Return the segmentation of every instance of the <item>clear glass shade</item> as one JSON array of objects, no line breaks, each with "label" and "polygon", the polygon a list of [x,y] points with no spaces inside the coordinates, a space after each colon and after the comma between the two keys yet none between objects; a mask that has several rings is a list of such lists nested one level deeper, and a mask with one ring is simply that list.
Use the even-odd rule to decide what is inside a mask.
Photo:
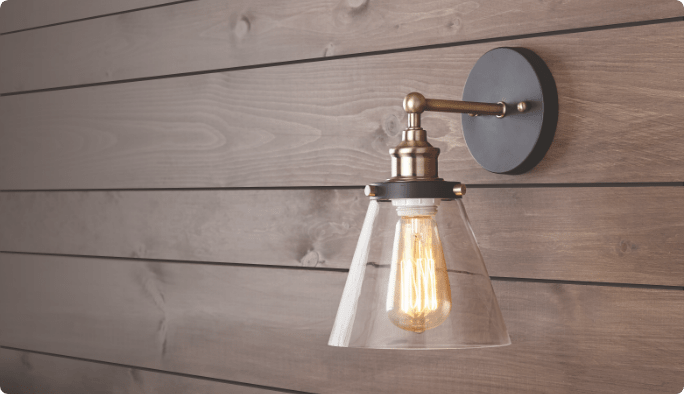
[{"label": "clear glass shade", "polygon": [[398,199],[390,202],[371,200],[351,266],[329,342],[331,346],[389,349],[445,349],[468,348],[509,345],[510,341],[491,283],[461,200],[442,201],[429,199]]}]

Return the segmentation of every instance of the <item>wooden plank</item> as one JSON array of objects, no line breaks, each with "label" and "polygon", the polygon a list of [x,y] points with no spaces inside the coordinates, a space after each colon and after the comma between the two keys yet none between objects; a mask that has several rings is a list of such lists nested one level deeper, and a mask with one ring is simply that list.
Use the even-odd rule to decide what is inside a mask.
[{"label": "wooden plank", "polygon": [[125,393],[129,394],[146,393],[194,393],[223,394],[228,392],[238,394],[273,394],[274,391],[253,387],[230,384],[215,381],[147,371],[134,368],[71,359],[8,349],[0,348],[0,392],[11,394],[58,393],[79,394],[104,393]]},{"label": "wooden plank", "polygon": [[[322,62],[6,97],[0,98],[0,186],[4,189],[84,189],[215,187],[220,186],[283,186],[360,185],[388,178],[389,169],[388,149],[398,143],[406,116],[400,104],[405,93],[416,90],[433,97],[458,99],[468,72],[484,52],[502,43],[485,44]],[[545,59],[553,72],[560,92],[560,119],[554,142],[542,163],[526,175],[512,176],[488,173],[472,159],[462,138],[459,114],[429,113],[423,119],[432,143],[441,148],[440,176],[469,183],[653,182],[681,182],[684,177],[681,152],[684,144],[680,124],[684,95],[684,77],[681,72],[684,52],[671,50],[684,40],[684,23],[665,24],[508,41],[505,45],[530,47]]]},{"label": "wooden plank", "polygon": [[[0,229],[0,250],[6,251],[215,262],[333,268],[349,268],[368,202],[361,190],[187,190],[179,191],[79,192],[38,192],[0,193],[0,215],[5,223]],[[491,276],[684,286],[684,210],[684,187],[568,188],[469,189],[464,201]],[[450,213],[444,205],[440,214]]]},{"label": "wooden plank", "polygon": [[173,2],[168,0],[119,0],[115,1],[101,0],[8,0],[3,2],[0,11],[0,34],[27,29],[88,18],[168,3]]},{"label": "wooden plank", "polygon": [[199,71],[335,56],[391,49],[593,26],[684,16],[684,8],[674,0],[628,0],[555,2],[542,6],[535,0],[516,2],[496,0],[454,1],[364,0],[302,0],[283,2],[268,0],[204,0],[27,32],[0,38],[0,52],[22,56],[4,56],[0,62],[0,93],[12,92]]},{"label": "wooden plank", "polygon": [[326,345],[346,275],[338,272],[138,261],[0,254],[0,313],[3,317],[0,334],[3,345],[198,375],[311,392],[378,393],[378,387],[393,393],[437,392],[500,393],[503,387],[509,393],[675,393],[681,389],[684,372],[684,315],[676,312],[684,309],[684,291],[561,284],[494,281],[494,286],[514,344],[510,347],[461,351],[430,351],[412,352],[333,348]]}]

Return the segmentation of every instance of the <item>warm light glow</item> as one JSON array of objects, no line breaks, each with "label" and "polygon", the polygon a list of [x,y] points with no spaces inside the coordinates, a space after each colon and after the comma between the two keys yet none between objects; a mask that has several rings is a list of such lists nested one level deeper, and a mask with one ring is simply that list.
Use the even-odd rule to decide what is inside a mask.
[{"label": "warm light glow", "polygon": [[387,298],[387,310],[390,320],[397,326],[402,329],[419,333],[438,326],[445,321],[451,309],[451,292],[441,244],[433,214],[419,216],[402,216],[397,224]]}]

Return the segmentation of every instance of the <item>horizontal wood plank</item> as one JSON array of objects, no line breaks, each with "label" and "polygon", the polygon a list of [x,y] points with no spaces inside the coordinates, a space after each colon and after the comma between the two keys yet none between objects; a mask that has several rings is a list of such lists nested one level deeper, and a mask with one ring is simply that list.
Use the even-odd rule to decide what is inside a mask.
[{"label": "horizontal wood plank", "polygon": [[10,32],[77,20],[153,6],[173,2],[169,0],[119,0],[113,1],[105,0],[5,0],[0,8],[0,34]]},{"label": "horizontal wood plank", "polygon": [[[458,99],[469,70],[482,54],[501,42],[196,76],[5,97],[0,98],[0,189],[77,189],[166,188],[236,186],[281,186],[360,185],[386,179],[389,172],[389,148],[398,144],[406,117],[400,103],[407,92],[420,90],[429,97]],[[672,51],[684,40],[684,22],[525,39],[504,44],[531,48],[546,60],[555,77],[560,97],[560,116],[554,141],[544,160],[530,172],[519,176],[492,174],[480,167],[471,157],[463,140],[459,114],[427,113],[423,122],[432,143],[441,149],[440,176],[469,183],[662,182],[681,182],[684,178],[681,109],[684,103],[683,51]]]},{"label": "horizontal wood plank", "polygon": [[[349,268],[368,202],[362,190],[238,190],[91,192],[29,192],[0,194],[0,215],[5,223],[0,229],[0,249],[5,251],[81,255],[331,268]],[[684,187],[564,188],[470,189],[463,199],[491,276],[684,286],[684,210]]]},{"label": "horizontal wood plank", "polygon": [[260,388],[245,386],[155,372],[133,368],[78,360],[9,349],[0,348],[0,392],[11,394],[52,394],[63,393],[67,394],[120,393],[133,394],[156,393],[249,394],[274,394],[274,391]]},{"label": "horizontal wood plank", "polygon": [[593,26],[684,16],[684,8],[674,0],[583,0],[542,4],[535,0],[513,2],[494,0],[460,1],[356,0],[302,0],[283,2],[268,0],[202,0],[39,30],[0,37],[0,52],[11,55],[0,58],[0,92],[4,93],[145,77],[344,55],[391,49]]},{"label": "horizontal wood plank", "polygon": [[0,254],[0,315],[0,342],[9,346],[193,374],[311,392],[377,393],[380,386],[385,392],[401,393],[430,392],[500,393],[503,388],[509,393],[661,393],[681,390],[684,365],[684,315],[676,312],[684,308],[684,291],[557,284],[494,281],[494,286],[514,345],[508,347],[459,351],[429,351],[413,352],[334,348],[326,346],[346,273],[211,265]]}]

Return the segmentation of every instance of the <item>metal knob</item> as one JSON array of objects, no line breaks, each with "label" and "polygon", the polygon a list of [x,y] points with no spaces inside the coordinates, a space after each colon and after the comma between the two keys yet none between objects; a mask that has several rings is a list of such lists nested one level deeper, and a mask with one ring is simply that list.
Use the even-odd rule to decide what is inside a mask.
[{"label": "metal knob", "polygon": [[458,184],[453,187],[453,191],[455,195],[460,197],[466,194],[466,189],[467,189],[465,184]]}]

